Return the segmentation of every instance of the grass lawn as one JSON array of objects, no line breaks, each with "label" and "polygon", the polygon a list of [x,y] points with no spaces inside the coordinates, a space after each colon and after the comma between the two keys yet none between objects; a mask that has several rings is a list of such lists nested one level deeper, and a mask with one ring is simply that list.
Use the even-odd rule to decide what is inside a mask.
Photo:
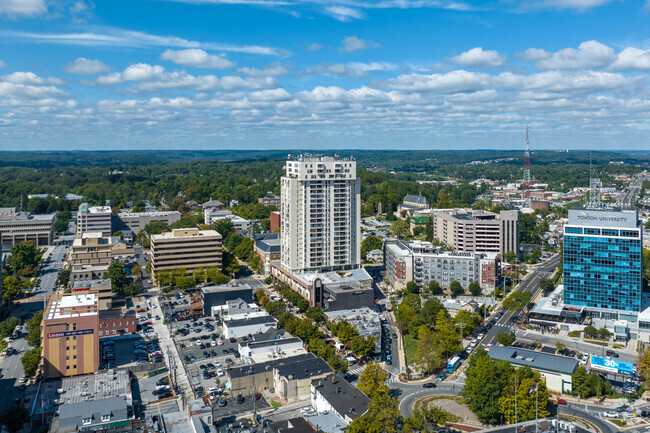
[{"label": "grass lawn", "polygon": [[405,353],[406,360],[407,366],[414,362],[414,357],[416,352],[417,346],[417,341],[412,335],[408,334],[403,334],[403,341]]}]

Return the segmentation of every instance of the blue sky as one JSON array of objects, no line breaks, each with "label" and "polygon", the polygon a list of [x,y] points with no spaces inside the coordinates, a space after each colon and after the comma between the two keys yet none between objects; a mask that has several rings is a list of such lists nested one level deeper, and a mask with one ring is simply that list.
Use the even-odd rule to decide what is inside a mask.
[{"label": "blue sky", "polygon": [[530,127],[532,149],[650,149],[650,0],[505,0],[483,1],[445,0],[109,0],[0,0],[0,150],[228,149],[335,148],[376,149],[514,149],[523,147],[525,124]]}]

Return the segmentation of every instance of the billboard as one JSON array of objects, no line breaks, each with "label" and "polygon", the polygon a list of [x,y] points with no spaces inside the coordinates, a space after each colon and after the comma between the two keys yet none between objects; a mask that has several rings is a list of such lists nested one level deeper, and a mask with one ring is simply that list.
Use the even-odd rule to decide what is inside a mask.
[{"label": "billboard", "polygon": [[93,334],[95,330],[91,329],[87,329],[83,330],[79,330],[69,331],[60,332],[48,333],[48,339],[53,338],[58,338],[70,336],[84,335],[89,334]]},{"label": "billboard", "polygon": [[636,228],[638,219],[636,211],[620,211],[600,209],[570,209],[568,213],[568,225],[604,227],[621,228]]},{"label": "billboard", "polygon": [[592,369],[618,374],[622,374],[632,376],[634,373],[634,364],[603,357],[600,357],[592,355],[590,358],[590,365]]}]

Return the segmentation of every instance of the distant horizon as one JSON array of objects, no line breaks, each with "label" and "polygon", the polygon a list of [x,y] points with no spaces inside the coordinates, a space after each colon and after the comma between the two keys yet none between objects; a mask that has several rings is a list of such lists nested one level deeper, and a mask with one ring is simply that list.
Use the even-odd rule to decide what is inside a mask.
[{"label": "distant horizon", "polygon": [[0,150],[54,150],[209,149],[279,150],[308,147],[315,149],[523,149],[528,124],[532,150],[609,150],[622,145],[629,150],[650,150],[650,0],[531,0],[509,1],[475,0],[197,0],[103,1],[20,0],[0,2]]}]

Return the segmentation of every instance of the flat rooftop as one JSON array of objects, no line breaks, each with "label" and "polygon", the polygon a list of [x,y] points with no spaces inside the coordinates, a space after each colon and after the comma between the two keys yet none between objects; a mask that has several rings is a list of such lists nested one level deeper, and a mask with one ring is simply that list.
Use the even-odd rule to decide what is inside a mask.
[{"label": "flat rooftop", "polygon": [[204,293],[215,293],[231,291],[240,290],[252,290],[251,286],[245,283],[242,284],[233,282],[228,284],[215,286],[210,286],[202,287],[201,290]]},{"label": "flat rooftop", "polygon": [[78,376],[58,378],[41,382],[38,395],[34,400],[34,404],[32,408],[32,415],[37,415],[54,412],[60,405],[80,403],[85,402],[117,397],[126,398],[128,406],[132,404],[132,395],[128,370],[122,369],[118,370],[106,370],[93,374]]},{"label": "flat rooftop", "polygon": [[353,386],[344,379],[336,374],[333,374],[321,380],[312,380],[311,386],[327,400],[341,416],[347,416],[352,419],[354,419],[362,415],[367,411],[370,400],[365,394]]},{"label": "flat rooftop", "polygon": [[223,320],[224,326],[230,327],[247,326],[261,324],[273,324],[277,323],[276,319],[272,317],[272,316],[265,312],[251,312],[253,313],[239,314],[229,316],[225,316]]},{"label": "flat rooftop", "polygon": [[157,216],[159,217],[175,215],[180,215],[180,212],[176,211],[151,211],[147,212],[122,212],[118,213],[119,217],[132,217],[153,216]]},{"label": "flat rooftop", "polygon": [[533,369],[564,374],[572,374],[578,366],[578,362],[576,359],[553,355],[541,352],[532,351],[513,347],[493,346],[488,353],[491,358],[497,360],[503,360],[517,366],[528,366]]},{"label": "flat rooftop", "polygon": [[214,230],[182,229],[175,229],[171,232],[167,232],[159,234],[153,235],[152,234],[152,238],[158,240],[188,239],[200,237],[216,237],[221,238],[221,236],[218,232]]},{"label": "flat rooftop", "polygon": [[97,314],[97,296],[93,293],[84,293],[84,294],[57,296],[51,296],[47,306],[47,311],[45,315],[45,320],[52,320],[70,317],[88,316]]},{"label": "flat rooftop", "polygon": [[112,286],[111,280],[106,278],[102,279],[98,279],[80,280],[75,281],[72,286],[72,289],[95,288],[103,288],[107,287],[110,289]]}]

